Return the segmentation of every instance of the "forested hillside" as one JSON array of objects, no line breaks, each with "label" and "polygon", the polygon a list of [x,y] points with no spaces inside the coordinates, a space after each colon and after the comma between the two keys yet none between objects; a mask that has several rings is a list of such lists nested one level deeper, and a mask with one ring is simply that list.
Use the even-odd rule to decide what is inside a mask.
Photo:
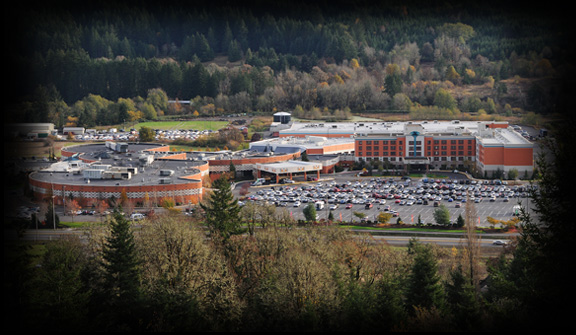
[{"label": "forested hillside", "polygon": [[[34,5],[7,12],[21,19],[8,30],[10,70],[15,71],[13,89],[18,90],[11,121],[52,122],[61,127],[71,116],[85,126],[119,123],[127,116],[121,110],[136,109],[140,118],[153,119],[166,114],[198,114],[215,115],[233,112],[271,113],[278,110],[288,110],[300,117],[334,119],[346,119],[354,112],[377,113],[396,112],[411,113],[414,118],[460,118],[513,116],[524,117],[528,112],[547,113],[554,98],[553,79],[567,64],[561,25],[555,16],[562,9],[551,7],[528,8],[489,2],[429,2],[413,1],[376,3],[359,1],[315,2],[252,2],[248,5],[217,1],[210,4],[191,2],[170,2],[160,5],[144,2],[137,5],[131,2]],[[189,108],[162,108],[150,103],[148,97],[153,89],[160,89],[168,99],[191,100]]]}]

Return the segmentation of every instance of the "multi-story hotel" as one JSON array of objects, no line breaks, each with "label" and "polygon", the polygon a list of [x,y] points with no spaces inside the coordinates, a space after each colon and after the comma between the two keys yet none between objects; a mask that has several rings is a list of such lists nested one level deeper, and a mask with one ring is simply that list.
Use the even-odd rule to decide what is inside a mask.
[{"label": "multi-story hotel", "polygon": [[516,169],[520,175],[531,175],[533,170],[533,144],[509,126],[507,122],[485,121],[452,121],[372,122],[322,123],[292,123],[290,127],[278,131],[278,137],[295,137],[322,136],[328,138],[344,137],[354,141],[354,156],[356,161],[380,160],[393,167],[406,170],[457,169],[472,171],[489,177],[498,173],[506,173],[512,169]]}]

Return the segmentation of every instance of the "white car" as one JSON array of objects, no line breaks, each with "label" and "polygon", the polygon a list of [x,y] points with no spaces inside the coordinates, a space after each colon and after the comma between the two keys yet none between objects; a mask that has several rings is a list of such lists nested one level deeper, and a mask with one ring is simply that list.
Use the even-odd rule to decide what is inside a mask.
[{"label": "white car", "polygon": [[133,213],[132,215],[131,213],[130,219],[133,220],[140,220],[145,218],[145,216],[143,214],[139,213]]},{"label": "white car", "polygon": [[329,209],[334,210],[338,208],[338,204],[334,204],[329,207],[331,208]]},{"label": "white car", "polygon": [[504,241],[500,240],[495,240],[494,242],[493,240],[493,245],[505,245],[508,244]]},{"label": "white car", "polygon": [[293,207],[299,207],[301,205],[300,201],[296,201],[295,203],[294,201]]}]

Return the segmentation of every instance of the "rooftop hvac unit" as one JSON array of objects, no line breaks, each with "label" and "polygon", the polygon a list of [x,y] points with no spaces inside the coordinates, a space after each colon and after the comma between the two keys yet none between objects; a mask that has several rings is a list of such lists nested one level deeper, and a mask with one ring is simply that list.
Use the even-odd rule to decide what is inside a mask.
[{"label": "rooftop hvac unit", "polygon": [[174,174],[174,171],[172,170],[160,170],[160,175],[163,176],[170,176]]}]

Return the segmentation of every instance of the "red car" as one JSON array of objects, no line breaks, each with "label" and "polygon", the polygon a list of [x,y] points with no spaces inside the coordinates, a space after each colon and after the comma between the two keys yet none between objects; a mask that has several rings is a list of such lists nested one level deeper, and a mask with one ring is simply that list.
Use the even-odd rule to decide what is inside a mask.
[{"label": "red car", "polygon": [[354,206],[352,205],[354,204],[348,203],[345,208],[348,209],[350,209]]}]

